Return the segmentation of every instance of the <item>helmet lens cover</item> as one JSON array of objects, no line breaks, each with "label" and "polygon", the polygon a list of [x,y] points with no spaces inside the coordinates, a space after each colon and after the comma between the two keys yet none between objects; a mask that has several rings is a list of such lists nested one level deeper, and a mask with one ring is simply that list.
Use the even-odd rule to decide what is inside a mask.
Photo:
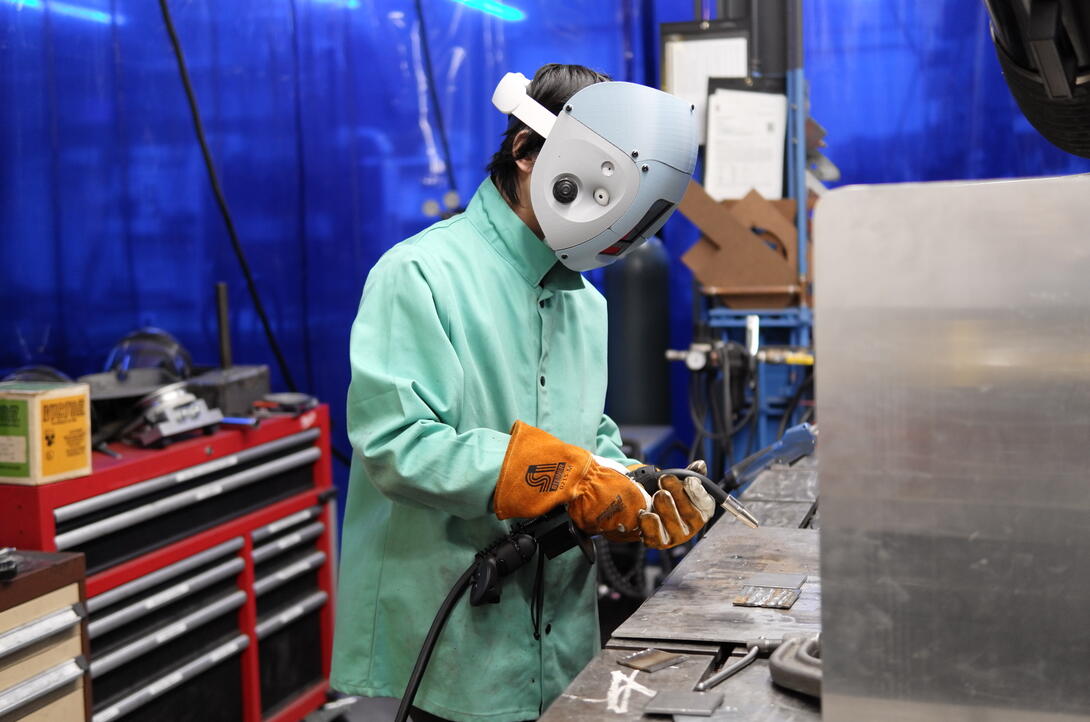
[{"label": "helmet lens cover", "polygon": [[648,87],[631,83],[609,82],[590,85],[575,93],[557,117],[527,95],[524,75],[508,73],[497,87],[492,100],[498,109],[515,116],[547,139],[537,157],[531,177],[531,203],[547,244],[564,265],[579,272],[610,264],[633,250],[661,228],[684,194],[695,165],[697,144],[692,107],[676,97]]}]

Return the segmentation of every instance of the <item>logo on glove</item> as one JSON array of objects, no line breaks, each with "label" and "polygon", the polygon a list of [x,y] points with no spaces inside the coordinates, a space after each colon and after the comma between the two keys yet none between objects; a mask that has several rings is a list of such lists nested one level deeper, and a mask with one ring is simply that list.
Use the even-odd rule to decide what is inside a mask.
[{"label": "logo on glove", "polygon": [[599,528],[603,528],[605,521],[617,513],[622,511],[624,508],[623,498],[618,494],[615,499],[607,506],[605,510],[598,515],[595,521]]},{"label": "logo on glove", "polygon": [[538,488],[541,493],[554,492],[560,487],[567,465],[563,462],[531,465],[527,469],[525,480],[529,486]]}]

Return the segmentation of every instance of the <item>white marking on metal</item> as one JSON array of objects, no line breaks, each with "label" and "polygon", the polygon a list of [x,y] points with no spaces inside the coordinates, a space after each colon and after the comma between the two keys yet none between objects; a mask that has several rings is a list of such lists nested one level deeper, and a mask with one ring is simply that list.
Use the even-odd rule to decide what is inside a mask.
[{"label": "white marking on metal", "polygon": [[639,670],[633,670],[631,674],[626,676],[623,672],[616,670],[611,672],[612,678],[611,685],[607,693],[607,710],[619,714],[627,714],[631,693],[635,691],[650,697],[655,696],[656,692],[635,681],[635,677],[639,674]]}]

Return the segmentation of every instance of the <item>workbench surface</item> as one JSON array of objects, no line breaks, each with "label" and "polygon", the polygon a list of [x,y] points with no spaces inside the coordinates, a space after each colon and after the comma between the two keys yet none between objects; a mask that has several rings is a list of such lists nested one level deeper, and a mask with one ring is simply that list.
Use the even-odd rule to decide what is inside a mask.
[{"label": "workbench surface", "polygon": [[[807,458],[790,468],[774,468],[765,472],[739,497],[763,524],[754,531],[726,517],[714,525],[654,594],[614,632],[612,639],[540,718],[542,722],[587,722],[605,720],[664,720],[668,717],[642,715],[645,706],[658,691],[691,691],[721,649],[737,656],[744,653],[744,647],[730,645],[758,637],[779,638],[786,634],[812,634],[820,630],[820,589],[817,530],[794,528],[805,519],[816,496],[816,461]],[[674,715],[676,722],[739,720],[806,722],[821,719],[818,702],[771,685],[766,657],[759,660],[713,689],[711,693],[723,693],[723,702],[711,717]],[[732,601],[750,576],[760,573],[801,573],[807,576],[798,599],[789,611],[733,606]],[[648,646],[685,654],[688,658],[674,666],[650,674],[617,664],[618,659]]]}]

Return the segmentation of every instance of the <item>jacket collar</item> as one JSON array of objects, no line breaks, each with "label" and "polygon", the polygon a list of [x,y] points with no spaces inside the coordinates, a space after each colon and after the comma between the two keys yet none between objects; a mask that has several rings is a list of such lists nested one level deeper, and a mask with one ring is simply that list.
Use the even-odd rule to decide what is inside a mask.
[{"label": "jacket collar", "polygon": [[[532,286],[539,286],[550,271],[558,263],[554,252],[526,226],[508,205],[489,178],[485,178],[476,191],[466,211],[467,216],[495,251],[511,265]],[[573,271],[563,268],[566,272],[578,276]]]}]

